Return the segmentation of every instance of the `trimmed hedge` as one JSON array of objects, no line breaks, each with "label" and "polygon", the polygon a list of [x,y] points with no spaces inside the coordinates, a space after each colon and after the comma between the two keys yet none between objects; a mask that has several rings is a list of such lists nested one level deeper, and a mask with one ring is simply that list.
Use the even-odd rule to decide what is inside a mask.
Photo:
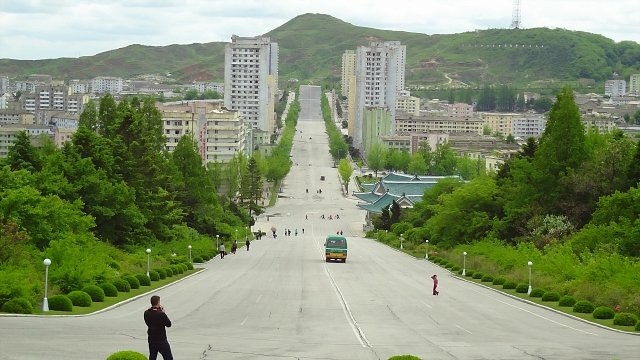
[{"label": "trimmed hedge", "polygon": [[559,306],[568,307],[572,307],[576,304],[577,300],[572,296],[566,295],[562,297],[561,297],[559,301]]},{"label": "trimmed hedge", "polygon": [[485,275],[481,278],[481,282],[493,282],[493,276],[489,275]]},{"label": "trimmed hedge", "polygon": [[516,289],[517,285],[518,286],[515,282],[511,281],[506,281],[503,285],[503,289]]},{"label": "trimmed hedge", "polygon": [[529,285],[527,284],[521,283],[517,285],[515,289],[516,293],[520,293],[525,294],[529,291],[528,290]]},{"label": "trimmed hedge", "polygon": [[640,331],[640,322],[639,320],[636,324],[635,329],[636,331]]},{"label": "trimmed hedge", "polygon": [[420,358],[412,355],[397,355],[389,358],[388,360],[421,360]]},{"label": "trimmed hedge", "polygon": [[160,279],[158,271],[154,270],[150,270],[149,275],[150,280],[153,281],[159,281]]},{"label": "trimmed hedge", "polygon": [[480,279],[485,275],[481,272],[475,272],[472,276],[473,279]]},{"label": "trimmed hedge", "polygon": [[531,290],[530,297],[539,298],[540,298],[547,292],[543,289],[539,288],[535,288]]},{"label": "trimmed hedge", "polygon": [[166,273],[166,277],[173,277],[171,276],[175,275],[173,269],[170,267],[165,267],[164,269]]},{"label": "trimmed hedge", "polygon": [[111,283],[102,283],[97,285],[103,290],[106,297],[117,297],[118,295],[118,289]]},{"label": "trimmed hedge", "polygon": [[176,265],[171,265],[171,266],[173,270],[174,274],[182,274],[184,271],[182,267],[178,264],[174,264]]},{"label": "trimmed hedge", "polygon": [[18,298],[13,298],[9,300],[3,304],[1,309],[3,312],[17,314],[29,314],[33,313],[33,307],[31,303],[26,298],[16,297]]},{"label": "trimmed hedge", "polygon": [[138,281],[141,287],[142,286],[150,286],[151,284],[151,282],[150,277],[149,277],[145,274],[137,274],[135,275],[134,275]]},{"label": "trimmed hedge", "polygon": [[186,263],[187,269],[189,270],[193,270],[194,268],[193,264],[191,263]]},{"label": "trimmed hedge", "polygon": [[601,306],[594,309],[593,314],[592,314],[595,319],[613,319],[615,315],[615,312],[610,308],[605,306]]},{"label": "trimmed hedge", "polygon": [[472,277],[474,275],[474,271],[472,270],[466,269],[465,276],[470,277]]},{"label": "trimmed hedge", "polygon": [[182,268],[183,272],[183,273],[188,271],[189,269],[186,263],[181,263],[178,265]]},{"label": "trimmed hedge", "polygon": [[123,276],[123,280],[127,281],[132,289],[137,289],[140,287],[140,283],[138,279],[134,276],[133,275]]},{"label": "trimmed hedge", "polygon": [[198,256],[194,257],[193,258],[193,262],[196,263],[202,263],[203,261],[202,257]]},{"label": "trimmed hedge", "polygon": [[492,283],[495,285],[503,285],[506,281],[507,280],[503,277],[497,277],[496,279],[495,277]]},{"label": "trimmed hedge", "polygon": [[83,291],[79,291],[77,290],[69,293],[67,296],[71,301],[74,306],[87,307],[88,307],[92,304],[92,300],[90,296],[90,295]]},{"label": "trimmed hedge", "polygon": [[93,302],[104,302],[105,297],[105,293],[103,289],[100,287],[96,285],[87,285],[81,290],[84,292],[88,294]]},{"label": "trimmed hedge", "polygon": [[108,357],[107,360],[147,360],[147,357],[144,355],[134,351],[128,350],[126,351],[120,351],[113,354]]},{"label": "trimmed hedge", "polygon": [[167,277],[167,273],[166,270],[161,268],[156,270],[158,274],[160,279],[165,279]]},{"label": "trimmed hedge", "polygon": [[67,311],[69,312],[73,310],[73,304],[71,300],[65,295],[55,295],[48,298],[48,304],[50,310],[63,311]]},{"label": "trimmed hedge", "polygon": [[131,288],[130,283],[122,279],[116,279],[112,282],[113,284],[119,292],[130,292],[131,290]]},{"label": "trimmed hedge", "polygon": [[551,301],[556,302],[560,300],[560,295],[556,292],[548,291],[550,292],[545,292],[542,296],[541,300],[544,302],[549,302]]},{"label": "trimmed hedge", "polygon": [[585,300],[581,300],[581,301],[576,302],[574,306],[573,307],[573,311],[579,313],[592,313],[594,310],[594,305],[590,302]]},{"label": "trimmed hedge", "polygon": [[637,317],[633,314],[629,313],[617,313],[616,315],[615,313],[614,322],[613,320],[614,325],[628,326],[632,326],[636,325],[638,321]]}]

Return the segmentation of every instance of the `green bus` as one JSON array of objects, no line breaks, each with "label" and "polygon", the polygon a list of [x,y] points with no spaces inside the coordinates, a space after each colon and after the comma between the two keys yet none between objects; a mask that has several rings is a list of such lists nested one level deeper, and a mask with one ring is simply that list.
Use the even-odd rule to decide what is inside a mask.
[{"label": "green bus", "polygon": [[339,235],[330,235],[326,237],[325,246],[325,254],[326,262],[333,260],[344,262],[346,262],[348,249],[347,245],[347,241],[346,237]]}]

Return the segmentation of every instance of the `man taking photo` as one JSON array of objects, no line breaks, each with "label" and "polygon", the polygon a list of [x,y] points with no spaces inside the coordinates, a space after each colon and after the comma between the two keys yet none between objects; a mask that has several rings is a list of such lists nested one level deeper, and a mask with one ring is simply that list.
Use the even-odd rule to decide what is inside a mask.
[{"label": "man taking photo", "polygon": [[148,332],[149,356],[149,360],[157,360],[157,354],[160,353],[164,360],[173,360],[171,349],[166,336],[166,327],[171,327],[171,322],[160,303],[160,296],[155,295],[150,298],[151,307],[144,312],[144,318],[145,322],[148,327],[147,334]]}]

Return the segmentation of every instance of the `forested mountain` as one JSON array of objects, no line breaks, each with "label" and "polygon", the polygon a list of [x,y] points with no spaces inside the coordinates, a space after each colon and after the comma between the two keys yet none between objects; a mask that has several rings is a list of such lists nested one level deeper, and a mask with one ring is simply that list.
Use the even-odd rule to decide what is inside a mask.
[{"label": "forested mountain", "polygon": [[[521,87],[527,86],[538,87],[554,86],[557,82],[571,82],[582,78],[601,81],[611,77],[614,71],[626,78],[631,73],[640,72],[640,44],[628,41],[617,43],[601,35],[562,29],[494,29],[473,31],[457,34],[442,34],[432,35],[359,27],[327,15],[317,14],[303,14],[265,34],[280,44],[280,76],[282,80],[293,78],[305,81],[338,83],[340,77],[341,57],[344,50],[367,44],[369,40],[398,40],[407,46],[407,85],[420,85],[475,86],[492,83],[511,83]],[[203,80],[222,81],[224,62],[224,42],[214,42],[202,44],[155,46],[132,45],[92,56],[29,61],[0,59],[0,73],[19,78],[35,73],[51,74],[56,78],[90,78],[97,75],[128,77],[141,74],[170,74],[177,83]],[[258,34],[241,34],[249,36]]]}]

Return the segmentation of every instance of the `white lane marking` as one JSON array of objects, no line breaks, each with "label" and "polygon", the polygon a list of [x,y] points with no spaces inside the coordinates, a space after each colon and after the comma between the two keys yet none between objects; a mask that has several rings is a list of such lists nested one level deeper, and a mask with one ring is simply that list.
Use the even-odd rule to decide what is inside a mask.
[{"label": "white lane marking", "polygon": [[243,326],[246,322],[248,320],[248,316],[247,315],[241,323],[241,326]]},{"label": "white lane marking", "polygon": [[471,334],[473,333],[469,331],[456,324],[455,326],[464,331],[470,334]]},{"label": "white lane marking", "polygon": [[258,303],[259,303],[262,297],[262,295],[259,295],[255,302]]},{"label": "white lane marking", "polygon": [[324,254],[323,247],[322,249],[317,241],[316,245],[318,248],[323,260],[323,267],[328,278],[339,300],[345,316],[354,334],[363,347],[372,347],[361,328],[360,328],[351,311],[346,300],[343,295],[328,269],[326,261],[324,261]]},{"label": "white lane marking", "polygon": [[[504,304],[520,310],[528,313],[535,316],[553,323],[585,334],[595,335],[593,336],[598,336],[597,334],[586,331],[579,329],[573,327],[556,321],[535,313],[526,309],[520,307],[503,301],[498,299],[492,298],[494,300]],[[480,292],[475,291],[478,293]]]},{"label": "white lane marking", "polygon": [[424,302],[421,302],[423,305],[431,309],[432,307],[432,306]]}]

